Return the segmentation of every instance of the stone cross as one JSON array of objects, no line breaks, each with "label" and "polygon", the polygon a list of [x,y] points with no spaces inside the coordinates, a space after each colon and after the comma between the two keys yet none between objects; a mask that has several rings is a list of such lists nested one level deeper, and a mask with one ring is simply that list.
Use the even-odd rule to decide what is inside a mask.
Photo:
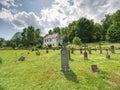
[{"label": "stone cross", "polygon": [[69,54],[67,49],[66,46],[62,46],[64,47],[61,49],[61,71],[65,72],[70,71],[69,62]]}]

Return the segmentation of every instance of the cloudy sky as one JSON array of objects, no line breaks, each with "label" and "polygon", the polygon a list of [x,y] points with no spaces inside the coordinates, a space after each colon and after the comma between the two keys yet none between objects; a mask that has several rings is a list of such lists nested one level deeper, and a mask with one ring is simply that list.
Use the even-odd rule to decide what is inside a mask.
[{"label": "cloudy sky", "polygon": [[90,19],[94,19],[95,22],[99,22],[100,23],[103,18],[104,18],[105,14],[111,14],[115,12],[116,10],[120,9],[120,0],[0,0],[0,37],[2,37],[6,39],[6,40],[11,39],[11,38],[15,33],[16,32],[21,32],[23,28],[27,27],[27,26],[31,25],[37,28],[41,29],[41,34],[44,35],[46,34],[49,29],[51,29],[56,26],[62,27],[66,26],[73,21],[78,19],[82,17],[85,17]]}]

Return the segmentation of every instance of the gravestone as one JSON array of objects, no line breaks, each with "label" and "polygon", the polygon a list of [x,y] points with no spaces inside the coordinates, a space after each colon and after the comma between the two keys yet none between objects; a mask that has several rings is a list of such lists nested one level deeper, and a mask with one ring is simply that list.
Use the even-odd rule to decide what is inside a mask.
[{"label": "gravestone", "polygon": [[84,60],[88,60],[88,55],[86,51],[84,53]]},{"label": "gravestone", "polygon": [[109,59],[110,59],[110,56],[108,52],[108,49],[106,49],[107,54],[106,52],[106,58]]},{"label": "gravestone", "polygon": [[113,44],[110,48],[111,52],[111,53],[115,53],[115,49]]},{"label": "gravestone", "polygon": [[36,51],[36,55],[39,56],[40,54],[40,52],[38,51]]},{"label": "gravestone", "polygon": [[0,56],[0,64],[2,64],[2,58]]},{"label": "gravestone", "polygon": [[80,52],[82,55],[82,48],[80,48]]},{"label": "gravestone", "polygon": [[24,61],[26,59],[24,58],[26,57],[22,56],[17,60],[20,61]]},{"label": "gravestone", "polygon": [[74,48],[71,48],[71,53],[74,54]]},{"label": "gravestone", "polygon": [[85,46],[84,51],[85,49],[84,56],[84,60],[88,60],[88,55],[86,51],[86,49],[87,45],[85,43],[84,48]]},{"label": "gravestone", "polygon": [[100,54],[102,54],[102,50],[101,43],[99,43]]},{"label": "gravestone", "polygon": [[27,54],[30,54],[28,51]]},{"label": "gravestone", "polygon": [[99,71],[98,70],[97,65],[91,65],[91,68],[93,72]]},{"label": "gravestone", "polygon": [[65,72],[70,71],[69,62],[69,54],[67,49],[65,45],[64,46],[61,50],[61,71]]},{"label": "gravestone", "polygon": [[46,48],[46,53],[49,53],[48,48]]}]

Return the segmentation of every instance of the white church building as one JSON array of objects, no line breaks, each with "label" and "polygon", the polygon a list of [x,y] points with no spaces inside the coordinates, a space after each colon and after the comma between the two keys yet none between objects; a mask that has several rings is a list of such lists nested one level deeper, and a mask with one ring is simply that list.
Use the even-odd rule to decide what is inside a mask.
[{"label": "white church building", "polygon": [[45,46],[52,45],[50,46],[58,47],[60,42],[61,43],[62,43],[62,39],[60,35],[58,34],[50,34],[52,35],[48,35],[44,37],[43,44]]}]

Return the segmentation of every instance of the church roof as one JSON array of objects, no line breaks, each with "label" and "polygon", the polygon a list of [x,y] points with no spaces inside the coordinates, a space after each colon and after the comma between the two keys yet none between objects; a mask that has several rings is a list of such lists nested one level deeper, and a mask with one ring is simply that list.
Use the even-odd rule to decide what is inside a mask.
[{"label": "church roof", "polygon": [[58,34],[53,34],[49,35],[48,34],[45,38],[44,36],[44,39],[48,39],[55,38],[60,35]]}]

